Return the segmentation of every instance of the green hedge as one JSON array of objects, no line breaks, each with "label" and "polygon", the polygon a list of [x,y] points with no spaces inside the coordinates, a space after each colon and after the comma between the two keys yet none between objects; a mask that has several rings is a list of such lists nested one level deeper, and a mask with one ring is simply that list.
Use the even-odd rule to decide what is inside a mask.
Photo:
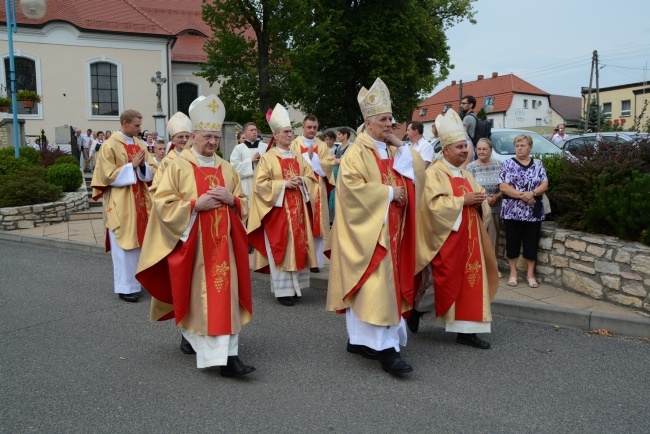
[{"label": "green hedge", "polygon": [[62,195],[62,191],[61,187],[50,184],[39,178],[35,177],[26,177],[23,172],[18,174],[6,175],[0,177],[0,207],[14,207],[57,201]]},{"label": "green hedge", "polygon": [[[19,148],[20,159],[26,160],[30,165],[34,165],[38,163],[41,159],[40,152],[31,147],[24,146]],[[14,147],[9,147],[0,149],[0,159],[10,157],[15,159],[15,151]]]},{"label": "green hedge", "polygon": [[79,167],[77,164],[65,164],[57,165],[55,164],[47,169],[46,181],[51,184],[62,187],[64,192],[69,192],[76,191],[81,185],[83,181],[83,177]]},{"label": "green hedge", "polygon": [[54,165],[66,164],[70,164],[75,165],[79,167],[79,160],[76,158],[70,155],[66,155],[56,159],[54,162]]},{"label": "green hedge", "polygon": [[549,180],[548,195],[552,209],[552,218],[564,227],[599,234],[614,235],[621,238],[650,244],[647,232],[650,213],[650,197],[648,185],[648,177],[650,173],[650,139],[634,143],[626,144],[602,143],[596,148],[586,147],[570,155],[542,158]]}]

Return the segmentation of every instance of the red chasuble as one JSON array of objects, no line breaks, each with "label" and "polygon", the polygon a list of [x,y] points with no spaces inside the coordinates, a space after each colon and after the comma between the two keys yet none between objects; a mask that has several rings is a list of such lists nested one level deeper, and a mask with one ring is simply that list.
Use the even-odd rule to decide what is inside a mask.
[{"label": "red chasuble", "polygon": [[[377,154],[373,153],[382,177],[382,183],[386,185],[404,187],[407,194],[407,200],[401,204],[391,201],[388,208],[388,222],[390,242],[390,250],[394,273],[394,282],[397,306],[401,306],[402,296],[409,304],[413,305],[415,293],[415,282],[414,272],[415,264],[415,222],[416,216],[415,211],[415,186],[412,180],[404,177],[392,168],[393,159],[380,159]],[[362,276],[360,280],[346,296],[347,297],[355,293],[362,287],[368,278],[386,256],[387,250],[377,242],[376,247],[368,267]]]},{"label": "red chasuble", "polygon": [[[225,205],[213,210],[200,212],[186,242],[179,242],[167,258],[154,266],[141,272],[136,276],[151,295],[160,301],[174,305],[174,311],[158,320],[164,321],[175,317],[176,325],[183,320],[189,311],[192,274],[198,237],[198,226],[201,226],[201,239],[205,269],[205,278],[207,307],[207,335],[221,335],[232,334],[231,289],[231,265],[228,243],[229,235],[232,240],[235,263],[238,271],[237,276],[239,303],[252,315],[252,296],[250,279],[246,230],[239,216],[241,209],[239,199],[235,197],[236,211]],[[225,185],[221,168],[202,167],[198,168],[193,165],[198,198],[214,186]],[[230,220],[230,234],[227,233]]]},{"label": "red chasuble", "polygon": [[[483,322],[483,269],[479,233],[479,215],[475,206],[464,206],[462,210],[462,221],[458,232],[452,231],[432,261],[436,312],[436,316],[443,316],[455,301],[455,320]],[[464,178],[456,178],[448,175],[455,197],[460,197],[469,192],[473,191],[468,180]]]},{"label": "red chasuble", "polygon": [[[263,217],[261,227],[249,236],[249,242],[266,258],[267,254],[263,236],[265,231],[276,266],[284,259],[288,246],[288,239],[287,234],[290,229],[293,237],[297,271],[304,269],[307,256],[307,235],[305,227],[308,218],[305,214],[303,205],[304,201],[300,188],[293,189],[285,188],[282,207],[272,207],[271,211]],[[300,175],[300,167],[297,158],[282,158],[278,157],[283,179],[287,180]],[[270,271],[268,266],[258,271],[268,274]]]}]

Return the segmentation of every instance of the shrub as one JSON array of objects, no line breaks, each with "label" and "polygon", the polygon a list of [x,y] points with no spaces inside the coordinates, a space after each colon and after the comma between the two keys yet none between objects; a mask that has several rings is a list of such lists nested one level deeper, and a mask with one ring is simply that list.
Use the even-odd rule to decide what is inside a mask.
[{"label": "shrub", "polygon": [[67,192],[76,191],[81,185],[83,181],[83,177],[79,167],[77,164],[63,164],[59,165],[53,165],[47,169],[46,180],[49,183],[62,187],[63,191]]},{"label": "shrub", "polygon": [[79,166],[79,160],[74,157],[70,155],[65,155],[63,156],[58,158],[54,161],[54,165],[65,164],[70,164],[74,165]]},{"label": "shrub", "polygon": [[[52,166],[56,160],[63,156],[69,156],[70,154],[63,151],[58,148],[52,150],[46,149],[40,151],[41,159],[39,164],[46,167]],[[75,164],[79,164],[79,160],[75,159]]]},{"label": "shrub", "polygon": [[596,193],[593,205],[589,208],[586,218],[587,231],[615,235],[621,238],[650,244],[650,201],[647,196],[650,191],[650,173],[641,175],[638,171],[634,171],[631,177],[627,178],[620,184],[609,185],[602,181]]},{"label": "shrub", "polygon": [[61,187],[50,184],[39,178],[26,178],[21,174],[13,174],[0,177],[0,207],[6,207],[30,205],[55,201],[61,197],[62,191]]},{"label": "shrub", "polygon": [[[23,146],[19,148],[19,154],[21,159],[25,159],[31,164],[37,164],[40,159],[40,152],[30,147]],[[8,147],[0,149],[0,160],[8,157],[15,158],[15,147]]]},{"label": "shrub", "polygon": [[573,229],[583,230],[587,229],[586,217],[591,207],[595,202],[597,192],[604,186],[621,184],[636,171],[643,174],[650,173],[650,161],[647,157],[650,142],[646,140],[635,144],[622,144],[607,142],[600,143],[598,148],[585,147],[573,153],[573,157],[565,157],[562,163],[557,163],[554,180],[549,179],[549,196],[553,210],[554,218],[563,226]]},{"label": "shrub", "polygon": [[4,153],[0,155],[0,175],[4,175],[15,174],[34,166],[27,160],[22,158],[15,158],[13,155],[9,157],[5,156]]}]

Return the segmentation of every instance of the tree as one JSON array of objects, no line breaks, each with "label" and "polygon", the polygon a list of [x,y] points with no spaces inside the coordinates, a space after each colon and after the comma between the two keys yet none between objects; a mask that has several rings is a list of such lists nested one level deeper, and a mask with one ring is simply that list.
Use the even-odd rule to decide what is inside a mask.
[{"label": "tree", "polygon": [[[589,107],[587,121],[587,130],[590,132],[595,132],[600,130],[597,126],[598,113],[599,107],[595,100],[591,100]],[[584,131],[585,119],[583,115],[577,123],[577,127],[580,131]],[[601,127],[605,118],[604,114],[601,109],[600,117],[601,121]]]},{"label": "tree", "polygon": [[362,121],[356,98],[361,86],[369,87],[380,76],[390,88],[393,105],[393,114],[397,120],[409,120],[420,99],[448,76],[451,65],[444,31],[464,19],[473,20],[472,0],[293,0],[289,2],[277,0],[204,0],[203,17],[215,32],[204,48],[209,56],[201,74],[212,83],[221,82],[221,97],[228,106],[239,109],[258,107],[262,114],[276,103],[288,103],[305,112],[316,114],[322,126],[356,125]]}]

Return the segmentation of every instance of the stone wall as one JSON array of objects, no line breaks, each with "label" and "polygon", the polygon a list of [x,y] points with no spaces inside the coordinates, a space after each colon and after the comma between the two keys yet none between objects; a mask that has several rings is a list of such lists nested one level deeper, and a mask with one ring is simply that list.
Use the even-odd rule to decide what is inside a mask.
[{"label": "stone wall", "polygon": [[[536,266],[536,273],[538,280],[588,295],[594,298],[608,300],[616,303],[641,309],[650,313],[650,247],[637,243],[624,241],[615,237],[594,235],[583,232],[562,229],[552,222],[543,222],[538,251],[538,260]],[[505,269],[510,269],[504,254],[505,248],[505,237],[502,230],[500,242],[499,266]],[[525,273],[525,262],[521,256],[517,268]]]},{"label": "stone wall", "polygon": [[85,183],[75,192],[65,193],[62,199],[58,201],[34,205],[0,208],[0,230],[4,230],[25,229],[69,220],[71,213],[88,209],[88,195]]}]

